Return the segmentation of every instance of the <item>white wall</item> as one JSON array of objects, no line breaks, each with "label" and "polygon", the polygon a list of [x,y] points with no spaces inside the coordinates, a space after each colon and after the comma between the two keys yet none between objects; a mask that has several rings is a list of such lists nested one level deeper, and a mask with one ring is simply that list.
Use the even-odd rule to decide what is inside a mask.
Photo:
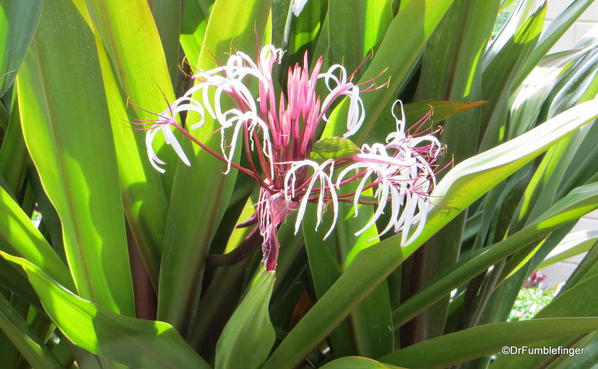
[{"label": "white wall", "polygon": [[[560,40],[554,47],[553,51],[560,51],[565,49],[569,49],[575,46],[585,33],[589,31],[593,26],[598,24],[598,0],[595,0],[581,16],[578,20]],[[577,0],[548,0],[548,5],[546,21],[547,26],[553,20],[573,1],[579,1]]]}]

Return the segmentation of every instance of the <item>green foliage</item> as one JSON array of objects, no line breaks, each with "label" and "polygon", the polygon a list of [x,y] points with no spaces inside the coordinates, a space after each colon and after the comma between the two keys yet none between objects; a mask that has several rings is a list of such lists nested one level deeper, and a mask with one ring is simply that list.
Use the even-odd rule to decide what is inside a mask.
[{"label": "green foliage", "polygon": [[[353,369],[444,368],[459,364],[462,369],[582,368],[594,363],[598,350],[598,251],[595,231],[568,234],[575,222],[598,207],[598,98],[598,38],[590,34],[572,49],[550,55],[550,49],[594,1],[576,0],[546,27],[547,3],[528,0],[308,0],[300,16],[292,13],[293,0],[45,0],[0,0],[0,353],[2,369],[41,368],[269,369],[296,368]],[[277,96],[287,83],[287,71],[306,56],[312,65],[321,57],[323,69],[341,63],[364,92],[365,122],[354,136],[344,137],[349,98],[332,106],[325,126],[319,126],[310,159],[320,162],[350,158],[366,143],[380,142],[398,126],[392,116],[403,116],[395,100],[403,101],[407,133],[434,132],[445,146],[431,197],[434,202],[418,234],[379,234],[389,214],[357,237],[354,233],[374,216],[377,183],[364,183],[364,203],[339,202],[336,227],[324,238],[333,216],[328,198],[322,213],[314,203],[306,207],[301,227],[295,228],[295,212],[279,226],[280,253],[277,270],[265,272],[259,249],[262,236],[251,220],[261,202],[251,178],[215,159],[210,150],[221,151],[220,123],[206,113],[204,125],[189,134],[205,148],[178,137],[191,165],[180,163],[169,142],[156,138],[153,148],[165,162],[166,174],[155,171],[147,157],[142,123],[152,123],[174,98],[195,83],[185,75],[221,66],[237,50],[256,59],[262,46],[271,43],[287,52],[272,72]],[[582,252],[587,255],[559,293],[523,286],[531,272]],[[497,354],[504,345],[584,346],[586,353],[578,357]],[[194,111],[175,117],[186,128],[201,118]],[[344,191],[358,191],[356,183],[341,184]],[[239,144],[232,160],[242,165]],[[205,103],[201,91],[192,98]]]},{"label": "green foliage", "polygon": [[537,287],[528,287],[520,290],[509,317],[509,321],[531,320],[538,312],[552,301],[556,293],[556,290],[547,290]]}]

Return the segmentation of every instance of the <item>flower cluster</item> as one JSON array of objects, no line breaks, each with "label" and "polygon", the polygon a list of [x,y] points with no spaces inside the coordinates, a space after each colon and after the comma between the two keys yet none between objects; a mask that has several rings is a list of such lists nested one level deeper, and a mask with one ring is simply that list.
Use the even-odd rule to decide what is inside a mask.
[{"label": "flower cluster", "polygon": [[[178,130],[186,137],[226,164],[225,174],[234,168],[252,177],[260,186],[259,200],[256,205],[256,212],[249,224],[256,223],[262,238],[263,261],[269,271],[275,268],[279,246],[276,234],[277,227],[292,213],[297,212],[295,232],[299,230],[309,203],[316,203],[317,229],[321,223],[325,209],[330,209],[332,221],[325,237],[329,236],[337,221],[340,201],[353,204],[357,216],[360,204],[374,204],[374,214],[356,235],[375,225],[390,204],[389,222],[381,233],[402,231],[402,245],[407,244],[421,231],[431,204],[429,195],[435,184],[436,161],[441,152],[441,144],[428,129],[422,129],[429,115],[406,131],[403,107],[398,101],[393,107],[393,115],[396,121],[396,131],[388,135],[386,142],[366,145],[342,157],[316,161],[312,159],[312,151],[333,106],[342,99],[348,99],[345,139],[357,132],[366,118],[360,94],[380,88],[373,80],[356,85],[341,65],[334,65],[322,72],[322,58],[318,59],[310,72],[306,53],[302,66],[297,64],[289,69],[286,78],[286,88],[277,93],[273,77],[273,67],[281,62],[284,52],[268,44],[262,49],[257,63],[240,51],[230,57],[226,65],[192,75],[197,83],[183,95],[168,106],[147,129],[146,142],[149,159],[156,169],[162,172],[163,161],[154,152],[152,143],[158,133],[163,135],[166,143],[171,146],[183,163],[191,164],[172,130]],[[177,115],[182,112],[193,112],[187,119],[185,127],[192,130],[202,127],[207,116],[218,122],[221,139],[220,153],[210,149],[177,122]],[[234,157],[239,150],[246,157],[247,167],[241,166]],[[320,83],[327,88],[326,96],[317,95]],[[394,113],[400,106],[400,116]],[[257,83],[257,89],[249,88]],[[189,117],[198,117],[191,122]]]}]

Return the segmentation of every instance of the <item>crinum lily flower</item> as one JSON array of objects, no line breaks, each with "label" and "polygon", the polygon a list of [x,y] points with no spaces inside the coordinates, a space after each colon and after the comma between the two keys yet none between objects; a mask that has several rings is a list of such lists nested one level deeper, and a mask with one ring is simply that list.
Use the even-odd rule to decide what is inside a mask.
[{"label": "crinum lily flower", "polygon": [[[395,115],[397,130],[389,135],[386,144],[365,145],[346,156],[317,161],[312,159],[312,151],[333,106],[345,97],[349,105],[343,141],[357,132],[366,117],[360,94],[378,89],[375,79],[356,85],[341,65],[334,65],[322,72],[322,58],[318,59],[310,72],[306,53],[302,66],[298,64],[288,69],[285,89],[277,94],[273,78],[273,66],[281,62],[284,52],[268,44],[262,49],[258,61],[254,62],[248,55],[238,52],[230,57],[226,65],[192,75],[197,83],[181,97],[172,103],[150,123],[146,138],[148,156],[153,166],[161,172],[163,163],[154,152],[152,142],[159,133],[187,166],[190,162],[172,131],[177,130],[225,164],[224,175],[234,168],[254,179],[260,187],[259,198],[254,216],[243,225],[256,224],[262,239],[263,262],[267,270],[275,269],[279,246],[276,233],[278,227],[290,214],[297,212],[295,228],[297,234],[310,202],[316,204],[317,228],[322,222],[324,212],[329,209],[333,220],[324,238],[330,235],[337,221],[340,202],[354,203],[356,216],[360,204],[374,204],[376,209],[373,216],[358,234],[375,224],[390,203],[391,212],[389,222],[382,234],[391,230],[403,232],[403,244],[407,244],[411,226],[418,224],[417,231],[411,234],[411,240],[422,227],[430,204],[429,194],[435,183],[435,161],[441,151],[441,145],[433,135],[420,132],[414,135],[406,134],[404,112],[400,118]],[[220,153],[210,149],[188,131],[202,126],[207,114],[219,123],[221,138]],[[194,110],[200,118],[195,122],[186,122],[185,127],[177,122],[177,114]],[[241,152],[246,158],[247,168],[234,159],[238,144],[242,146]],[[352,182],[358,183],[357,191],[343,193],[343,187]],[[328,90],[326,96],[319,96],[317,90],[320,83]],[[376,190],[373,198],[362,195],[370,188]],[[249,88],[257,83],[257,89]]]}]

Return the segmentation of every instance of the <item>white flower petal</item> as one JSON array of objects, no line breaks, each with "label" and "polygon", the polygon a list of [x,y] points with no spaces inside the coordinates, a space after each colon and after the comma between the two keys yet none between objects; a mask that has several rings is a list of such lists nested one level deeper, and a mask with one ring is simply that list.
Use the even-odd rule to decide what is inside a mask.
[{"label": "white flower petal", "polygon": [[293,0],[291,7],[293,15],[297,17],[299,16],[306,4],[308,0]]}]

